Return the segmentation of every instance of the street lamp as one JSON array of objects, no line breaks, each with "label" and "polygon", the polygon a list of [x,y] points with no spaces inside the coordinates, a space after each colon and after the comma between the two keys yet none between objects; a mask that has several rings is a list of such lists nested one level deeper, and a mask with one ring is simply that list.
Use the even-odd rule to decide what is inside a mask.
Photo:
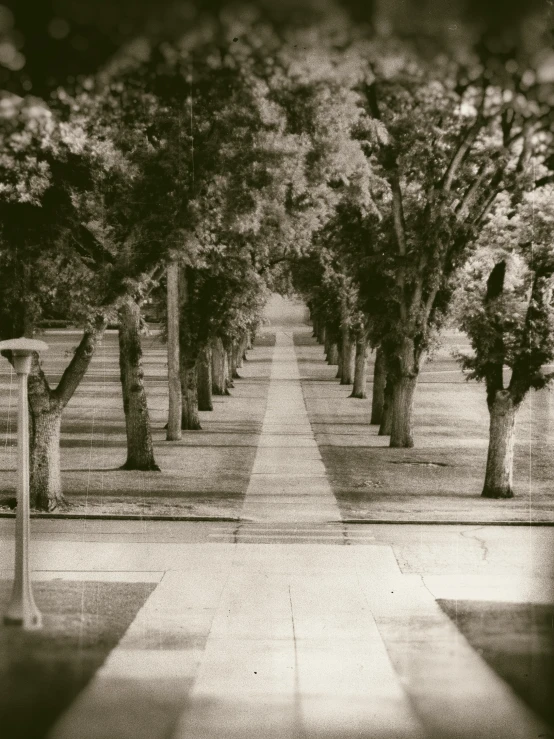
[{"label": "street lamp", "polygon": [[48,345],[41,341],[23,338],[0,342],[0,351],[11,351],[15,370],[19,379],[18,432],[18,470],[19,476],[17,490],[15,566],[14,581],[11,602],[4,616],[4,624],[21,626],[25,629],[38,629],[42,627],[42,616],[34,601],[31,584],[29,568],[29,438],[27,384],[33,352],[48,350]]}]

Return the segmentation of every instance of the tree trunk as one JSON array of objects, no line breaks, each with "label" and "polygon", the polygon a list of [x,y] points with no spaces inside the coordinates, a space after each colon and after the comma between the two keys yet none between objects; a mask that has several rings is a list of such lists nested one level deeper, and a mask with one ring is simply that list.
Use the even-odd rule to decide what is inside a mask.
[{"label": "tree trunk", "polygon": [[45,511],[52,511],[66,506],[66,501],[62,492],[60,454],[60,442],[62,409],[55,404],[50,410],[35,410],[31,407],[32,424],[33,430],[30,454],[30,501],[33,508]]},{"label": "tree trunk", "polygon": [[313,331],[312,336],[317,339],[319,328],[318,321],[314,316],[312,319],[312,323]]},{"label": "tree trunk", "polygon": [[366,392],[367,370],[368,342],[365,336],[359,335],[356,340],[355,359],[355,368],[353,390],[350,397],[364,399],[367,397]]},{"label": "tree trunk", "polygon": [[376,351],[373,380],[372,401],[371,419],[370,424],[380,424],[382,420],[385,399],[384,395],[386,382],[386,364],[384,352],[382,348],[378,347]]},{"label": "tree trunk", "polygon": [[414,341],[411,337],[406,336],[392,358],[393,364],[392,420],[390,446],[396,448],[410,448],[414,446],[413,435],[413,413],[414,397],[419,371],[419,355],[416,351]]},{"label": "tree trunk", "polygon": [[337,344],[337,371],[336,378],[339,379],[342,377],[342,370],[343,360],[342,345],[339,347]]},{"label": "tree trunk", "polygon": [[226,363],[227,355],[220,337],[216,337],[212,339],[211,347],[212,363],[212,391],[214,395],[222,396],[229,395],[227,387],[227,372]]},{"label": "tree trunk", "polygon": [[393,407],[392,403],[393,395],[393,383],[391,378],[387,376],[383,396],[383,409],[378,436],[386,436],[391,434],[392,426],[392,419]]},{"label": "tree trunk", "polygon": [[317,334],[318,343],[322,345],[325,345],[326,337],[326,327],[324,322],[323,321],[319,323],[318,328],[318,336]]},{"label": "tree trunk", "polygon": [[211,351],[209,345],[203,349],[200,355],[198,363],[197,379],[198,387],[198,409],[201,411],[213,411],[212,394],[212,370]]},{"label": "tree trunk", "polygon": [[[236,343],[237,342],[233,341],[228,351],[228,365],[229,377],[231,381],[235,379],[241,379],[237,371],[237,363],[236,365],[237,355]],[[231,383],[229,386],[233,386]]]},{"label": "tree trunk", "polygon": [[181,392],[181,383],[179,363],[179,348],[180,344],[179,331],[179,315],[180,309],[179,292],[180,272],[179,265],[176,261],[170,260],[167,267],[167,320],[168,354],[168,377],[169,405],[167,429],[167,440],[181,440],[181,409],[182,405]]},{"label": "tree trunk", "polygon": [[332,342],[330,345],[329,350],[327,357],[327,363],[330,365],[338,365],[339,359],[339,355],[338,348],[337,344]]},{"label": "tree trunk", "polygon": [[127,443],[127,459],[121,469],[160,471],[155,461],[147,401],[144,383],[144,374],[142,364],[142,351],[140,335],[140,306],[131,296],[124,300],[119,310],[119,358],[124,410],[125,414]]},{"label": "tree trunk", "polygon": [[196,363],[185,359],[181,354],[181,388],[182,402],[181,425],[181,430],[200,430],[201,426],[198,411],[198,403],[197,372]]},{"label": "tree trunk", "polygon": [[402,375],[394,384],[392,396],[392,417],[390,446],[396,448],[411,448],[414,446],[413,435],[413,408],[414,396],[417,383],[417,376]]},{"label": "tree trunk", "polygon": [[500,390],[495,393],[495,397],[489,404],[490,421],[489,440],[485,480],[482,496],[490,498],[513,498],[513,464],[514,452],[515,424],[518,407],[514,402],[508,390]]},{"label": "tree trunk", "polygon": [[355,351],[355,345],[351,339],[349,327],[343,327],[342,332],[342,357],[340,383],[342,385],[348,385],[353,383],[354,377]]},{"label": "tree trunk", "polygon": [[242,339],[235,341],[233,345],[234,359],[234,364],[237,369],[241,368],[243,364],[243,350]]}]

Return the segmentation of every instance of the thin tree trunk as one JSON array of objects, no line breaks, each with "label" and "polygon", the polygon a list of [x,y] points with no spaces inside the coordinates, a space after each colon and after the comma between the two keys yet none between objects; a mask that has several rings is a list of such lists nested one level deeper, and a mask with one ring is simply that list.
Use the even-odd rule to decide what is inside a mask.
[{"label": "thin tree trunk", "polygon": [[342,329],[342,357],[340,383],[342,385],[348,385],[353,383],[354,377],[355,354],[356,348],[354,342],[352,342],[349,328],[345,326]]},{"label": "thin tree trunk", "polygon": [[342,376],[343,356],[342,347],[342,343],[340,347],[337,345],[337,370],[336,379],[340,379]]},{"label": "thin tree trunk", "polygon": [[382,420],[385,400],[386,370],[386,361],[384,352],[382,348],[378,347],[376,351],[374,368],[372,398],[371,424],[380,424]]},{"label": "thin tree trunk", "polygon": [[392,403],[394,386],[391,378],[387,376],[383,396],[383,409],[378,436],[386,436],[391,434],[392,424],[393,405]]},{"label": "thin tree trunk", "polygon": [[33,429],[33,439],[30,451],[30,501],[33,508],[45,511],[52,511],[60,508],[64,508],[67,504],[62,492],[60,454],[60,442],[62,409],[56,404],[50,404],[54,406],[49,410],[43,410],[38,412],[31,410]]},{"label": "thin tree trunk", "polygon": [[327,357],[327,363],[330,365],[338,365],[339,360],[339,356],[338,347],[336,343],[332,342],[330,345],[329,351]]},{"label": "thin tree trunk", "polygon": [[144,374],[142,364],[142,349],[140,335],[140,305],[132,297],[128,297],[123,302],[119,310],[119,358],[124,410],[125,414],[127,443],[127,459],[121,469],[160,471],[155,461],[147,401],[144,383]]},{"label": "thin tree trunk", "polygon": [[323,321],[319,323],[318,328],[318,336],[317,334],[318,343],[322,345],[325,345],[326,339],[326,327],[324,322]]},{"label": "thin tree trunk", "polygon": [[211,349],[207,345],[201,352],[198,362],[197,380],[198,386],[198,409],[201,411],[213,411],[212,394],[212,372]]},{"label": "thin tree trunk", "polygon": [[220,337],[213,337],[211,344],[212,366],[212,391],[214,395],[222,396],[229,395],[227,387],[227,374],[226,363],[227,355]]},{"label": "thin tree trunk", "polygon": [[367,371],[368,343],[366,337],[360,333],[357,338],[356,342],[355,357],[355,369],[353,386],[353,390],[350,397],[364,399],[367,397],[366,393]]},{"label": "thin tree trunk", "polygon": [[242,339],[238,339],[233,345],[234,355],[234,362],[237,369],[241,368],[243,365],[243,348]]},{"label": "thin tree trunk", "polygon": [[518,407],[514,402],[508,390],[498,390],[489,406],[490,419],[489,440],[485,480],[482,496],[490,498],[513,498],[513,468],[515,429],[516,416]]},{"label": "thin tree trunk", "polygon": [[168,347],[168,377],[169,405],[167,429],[167,440],[181,440],[181,415],[182,411],[181,384],[179,361],[180,344],[179,331],[179,316],[180,308],[179,291],[180,273],[179,264],[172,259],[167,266],[167,325]]},{"label": "thin tree trunk", "polygon": [[241,379],[237,371],[237,350],[236,343],[237,342],[233,341],[228,352],[229,376],[232,380],[237,379]]},{"label": "thin tree trunk", "polygon": [[181,355],[181,387],[182,403],[181,426],[181,430],[201,430],[201,425],[198,410],[197,367],[196,369],[196,363],[186,359]]}]

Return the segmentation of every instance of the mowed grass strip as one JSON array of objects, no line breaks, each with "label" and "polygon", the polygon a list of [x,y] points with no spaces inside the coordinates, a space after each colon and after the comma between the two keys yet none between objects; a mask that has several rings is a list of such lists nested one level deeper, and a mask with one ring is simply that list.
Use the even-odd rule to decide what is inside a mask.
[{"label": "mowed grass strip", "polygon": [[325,365],[323,351],[307,331],[295,333],[295,343],[302,379],[302,387],[309,416],[329,478],[344,518],[355,519],[474,521],[554,521],[554,403],[552,393],[547,390],[530,394],[520,411],[518,419],[514,474],[516,498],[506,501],[493,501],[481,498],[486,462],[489,420],[484,386],[472,381],[468,382],[451,354],[454,348],[466,349],[464,336],[450,333],[433,360],[424,365],[415,398],[415,449],[389,449],[389,437],[378,437],[378,427],[370,426],[372,382],[374,355],[370,361],[366,400],[348,398],[352,386],[341,386],[335,377],[337,368]]},{"label": "mowed grass strip", "polygon": [[439,600],[440,606],[456,625],[472,646],[483,658],[550,726],[554,729],[554,605],[523,603]]},{"label": "mowed grass strip", "polygon": [[[262,333],[251,350],[229,397],[213,397],[214,411],[201,413],[202,431],[184,431],[182,441],[167,442],[164,427],[167,420],[167,354],[158,332],[143,339],[145,381],[157,461],[162,473],[125,471],[118,469],[126,460],[125,422],[119,376],[117,331],[109,331],[96,353],[86,376],[65,411],[62,423],[61,455],[63,488],[69,502],[71,513],[182,516],[235,516],[239,513],[249,480],[266,406],[274,332]],[[0,507],[15,495],[17,383],[5,360],[0,366]],[[79,339],[78,332],[47,331],[43,337],[50,347],[43,357],[45,371],[52,384],[56,384]]]},{"label": "mowed grass strip", "polygon": [[[61,714],[87,684],[129,627],[137,613],[155,587],[153,583],[47,581],[34,583],[35,600],[43,615],[44,627],[39,631],[24,631],[16,627],[0,625],[0,735],[8,739],[41,739]],[[0,613],[5,612],[13,588],[11,581],[0,580]]]}]

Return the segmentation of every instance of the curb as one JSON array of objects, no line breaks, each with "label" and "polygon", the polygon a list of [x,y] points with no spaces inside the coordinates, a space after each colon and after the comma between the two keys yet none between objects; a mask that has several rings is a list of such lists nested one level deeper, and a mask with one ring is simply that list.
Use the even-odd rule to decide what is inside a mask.
[{"label": "curb", "polygon": [[383,519],[344,519],[340,523],[351,525],[376,524],[374,525],[436,525],[459,526],[507,526],[554,527],[554,521],[485,521],[481,520],[475,521],[443,520],[405,520]]},{"label": "curb", "polygon": [[[29,515],[33,519],[84,520],[112,520],[190,522],[220,522],[248,525],[258,525],[263,522],[233,517],[217,516],[188,516],[152,514],[99,514],[45,513],[34,512]],[[554,527],[554,521],[492,521],[428,520],[363,519],[345,519],[338,521],[328,521],[323,525],[416,525],[473,526],[501,526]],[[15,512],[0,512],[0,518],[15,518]],[[276,525],[280,523],[276,521],[271,523]]]},{"label": "curb", "polygon": [[[87,514],[55,513],[37,513],[29,514],[32,519],[92,520],[126,520],[149,521],[162,521],[221,522],[240,523],[241,519],[229,517],[191,516],[178,516],[147,514],[143,515],[137,514]],[[8,512],[0,512],[0,518],[15,518],[16,514]]]}]

